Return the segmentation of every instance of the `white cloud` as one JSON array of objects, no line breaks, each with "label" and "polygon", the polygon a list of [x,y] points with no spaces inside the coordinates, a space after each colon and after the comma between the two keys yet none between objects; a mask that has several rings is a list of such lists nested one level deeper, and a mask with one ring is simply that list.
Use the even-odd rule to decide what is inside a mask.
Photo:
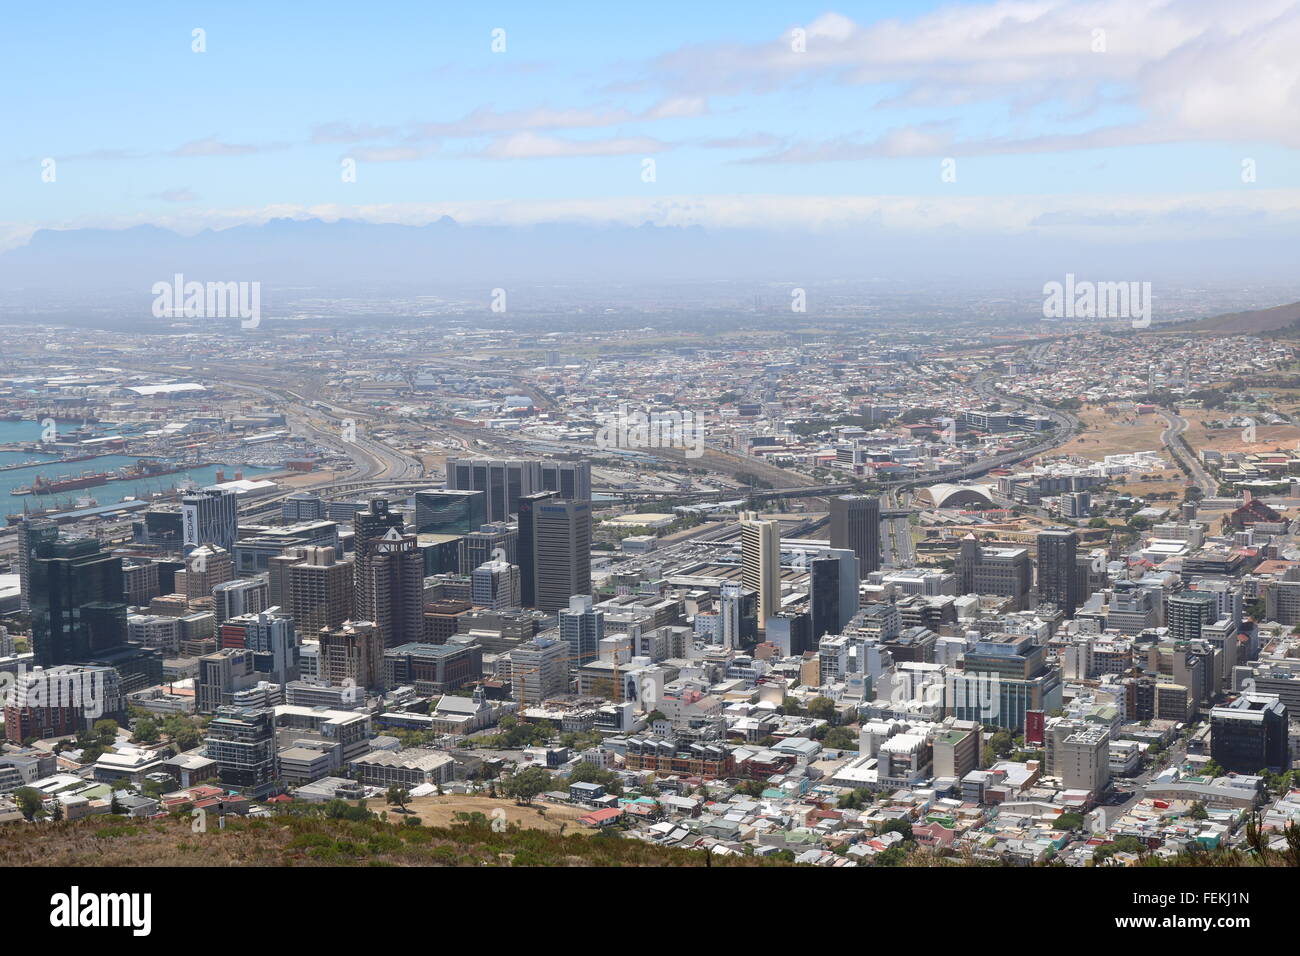
[{"label": "white cloud", "polygon": [[178,187],[180,188],[166,190],[154,195],[154,197],[167,202],[188,202],[197,200],[198,196],[187,187]]},{"label": "white cloud", "polygon": [[[1122,242],[1254,238],[1274,232],[1292,234],[1300,225],[1300,190],[1251,190],[1178,196],[1139,194],[1112,196],[1102,211],[1091,195],[1039,195],[950,197],[739,194],[583,199],[477,201],[473,200],[380,204],[289,204],[227,209],[178,208],[175,213],[126,217],[80,217],[48,228],[122,228],[147,223],[187,233],[283,218],[347,219],[420,225],[447,215],[464,224],[523,226],[552,222],[675,226],[805,232],[869,227],[899,236],[962,233],[993,238],[1032,235]],[[0,221],[0,245],[6,248],[24,243],[34,229],[27,224]]]},{"label": "white cloud", "polygon": [[[1134,109],[1138,118],[1097,122],[1092,130],[1018,135],[1006,133],[958,144],[964,153],[1042,151],[1144,143],[1254,140],[1300,147],[1300,56],[1300,4],[1295,0],[1256,0],[1234,4],[1210,0],[998,0],[994,3],[951,5],[912,19],[861,24],[831,12],[806,25],[806,52],[792,51],[789,32],[771,42],[749,45],[688,46],[652,62],[651,74],[680,97],[770,91],[823,82],[895,90],[879,106],[951,111],[975,103],[999,103],[1015,114],[1046,104],[1064,105],[1077,118],[1117,103]],[[956,147],[915,138],[917,130],[902,126],[873,143],[834,141],[793,144],[792,161],[863,155],[911,155]]]},{"label": "white cloud", "polygon": [[542,135],[530,132],[520,132],[494,141],[481,151],[470,155],[494,159],[573,158],[657,153],[667,148],[666,144],[650,137],[619,137],[585,140],[575,140]]}]

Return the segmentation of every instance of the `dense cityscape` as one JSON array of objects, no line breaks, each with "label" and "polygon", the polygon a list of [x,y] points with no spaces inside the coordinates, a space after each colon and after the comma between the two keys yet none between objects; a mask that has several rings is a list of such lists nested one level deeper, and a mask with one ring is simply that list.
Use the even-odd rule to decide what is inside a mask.
[{"label": "dense cityscape", "polygon": [[[645,881],[604,879],[613,868],[671,872],[694,914],[721,877],[744,904],[817,879],[861,895],[901,942],[976,876],[1017,914],[978,913],[986,930],[1069,925],[1083,935],[1290,929],[1281,872],[1300,865],[1300,105],[1300,0],[875,0],[625,4],[160,2],[72,3],[5,9],[6,137],[0,138],[0,856],[14,925],[37,936],[167,940],[212,922],[287,945],[373,950],[398,906],[412,928],[495,927],[518,911],[622,929]],[[426,913],[402,906],[427,877],[456,879]],[[315,876],[364,870],[336,910]],[[202,878],[223,869],[241,889],[215,898]]]},{"label": "dense cityscape", "polygon": [[1300,362],[1292,343],[1253,337],[1094,327],[830,336],[801,331],[662,339],[649,333],[523,336],[465,325],[436,338],[388,333],[385,352],[369,359],[354,346],[386,333],[225,332],[154,340],[147,349],[88,334],[71,346],[56,328],[29,332],[0,366],[0,418],[10,515],[3,533],[6,697],[1,818],[37,823],[111,814],[259,818],[290,804],[358,806],[428,820],[503,818],[549,829],[618,829],[625,838],[712,854],[836,867],[956,860],[1099,867],[1279,843],[1300,805],[1291,777],[1292,715],[1300,708],[1300,524]]}]

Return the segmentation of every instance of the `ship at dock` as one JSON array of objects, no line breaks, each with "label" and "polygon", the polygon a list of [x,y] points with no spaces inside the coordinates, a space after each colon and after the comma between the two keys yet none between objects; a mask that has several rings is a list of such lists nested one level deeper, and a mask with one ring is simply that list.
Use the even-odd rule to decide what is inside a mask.
[{"label": "ship at dock", "polygon": [[110,482],[155,478],[182,472],[197,465],[183,464],[165,460],[140,458],[135,465],[113,472],[83,473],[79,476],[63,475],[51,480],[40,474],[36,475],[29,487],[12,488],[10,494],[14,496],[34,495],[43,496],[105,485]]},{"label": "ship at dock", "polygon": [[[68,491],[101,486],[107,483],[115,477],[112,472],[102,472],[98,473],[84,473],[78,476],[63,475],[53,479],[47,479],[40,474],[36,475],[29,490],[31,494],[44,496]],[[12,494],[22,489],[16,489]]]}]

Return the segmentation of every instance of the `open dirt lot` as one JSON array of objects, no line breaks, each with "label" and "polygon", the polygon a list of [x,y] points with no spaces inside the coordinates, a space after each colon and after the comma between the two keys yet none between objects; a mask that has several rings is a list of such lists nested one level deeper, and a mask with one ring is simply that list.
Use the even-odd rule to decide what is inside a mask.
[{"label": "open dirt lot", "polygon": [[[581,827],[576,820],[591,811],[574,807],[560,806],[535,801],[532,806],[519,806],[509,799],[493,799],[487,796],[473,795],[447,795],[415,798],[407,805],[413,816],[419,817],[424,826],[444,826],[455,822],[455,814],[478,812],[492,819],[494,811],[499,808],[505,812],[507,820],[526,828],[556,832],[562,823],[567,823],[567,832]],[[388,811],[390,823],[402,816],[381,797],[367,801],[367,808],[374,812]]]}]

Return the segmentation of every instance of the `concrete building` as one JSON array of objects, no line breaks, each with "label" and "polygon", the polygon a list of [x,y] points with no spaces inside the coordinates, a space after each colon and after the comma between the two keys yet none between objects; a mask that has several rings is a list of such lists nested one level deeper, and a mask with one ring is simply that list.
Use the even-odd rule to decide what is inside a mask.
[{"label": "concrete building", "polygon": [[832,548],[852,550],[858,561],[858,573],[863,578],[881,567],[880,506],[879,498],[872,496],[846,496],[830,498],[830,544]]},{"label": "concrete building", "polygon": [[384,643],[376,623],[364,621],[349,621],[337,628],[324,628],[319,633],[319,680],[334,685],[352,684],[365,689],[382,689],[384,685]]},{"label": "concrete building", "polygon": [[1231,704],[1211,709],[1211,753],[1213,760],[1227,771],[1239,773],[1257,773],[1263,769],[1278,773],[1290,768],[1287,709],[1275,695],[1241,694]]},{"label": "concrete building", "polygon": [[742,582],[745,588],[755,591],[759,597],[757,615],[759,629],[765,629],[767,619],[776,615],[781,606],[779,524],[775,521],[762,519],[754,512],[741,513],[741,536]]}]

